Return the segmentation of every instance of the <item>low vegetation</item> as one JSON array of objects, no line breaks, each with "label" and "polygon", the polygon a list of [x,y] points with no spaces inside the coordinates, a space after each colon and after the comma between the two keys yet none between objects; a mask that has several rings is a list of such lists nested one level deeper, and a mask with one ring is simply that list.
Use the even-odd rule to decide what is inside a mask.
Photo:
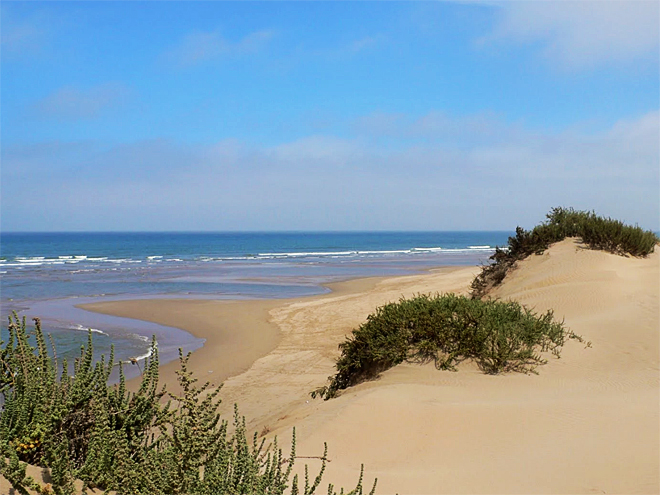
[{"label": "low vegetation", "polygon": [[[126,494],[248,494],[314,493],[320,484],[325,467],[327,448],[322,457],[322,466],[317,476],[310,481],[306,466],[304,483],[291,474],[295,460],[295,430],[290,454],[287,458],[277,446],[277,439],[269,446],[255,436],[248,442],[245,422],[236,409],[232,427],[218,415],[218,389],[211,389],[208,383],[198,386],[188,369],[188,356],[180,356],[179,382],[182,393],[174,396],[158,386],[158,352],[155,340],[151,346],[151,356],[145,364],[140,389],[134,393],[127,392],[123,372],[117,385],[107,385],[114,364],[114,356],[94,362],[92,334],[74,364],[72,376],[67,362],[58,363],[54,346],[50,357],[38,318],[31,335],[24,319],[20,320],[15,316],[9,318],[8,342],[0,342],[0,475],[8,479],[18,493],[26,494],[28,488],[39,493],[71,494],[75,492],[74,479],[83,480],[83,490],[94,488]],[[52,480],[50,485],[43,485],[26,476],[26,462],[50,469]],[[362,494],[362,476],[352,493]],[[327,493],[335,493],[331,484]]]},{"label": "low vegetation", "polygon": [[457,364],[466,359],[474,360],[483,372],[490,374],[512,371],[534,373],[537,366],[546,362],[540,353],[550,352],[557,357],[567,339],[584,340],[565,328],[562,323],[554,321],[552,311],[539,316],[515,302],[485,301],[451,294],[433,296],[422,295],[380,307],[340,345],[341,355],[336,364],[337,373],[329,378],[330,384],[312,392],[313,397],[319,396],[328,399],[336,396],[339,391],[366,380],[372,379],[383,371],[403,362],[433,362],[439,370],[455,370]]},{"label": "low vegetation", "polygon": [[497,248],[491,257],[492,263],[486,265],[472,283],[471,299],[450,294],[433,296],[422,295],[380,307],[339,346],[341,353],[336,365],[337,373],[329,378],[329,384],[312,392],[312,397],[334,398],[340,390],[375,377],[381,372],[403,362],[434,361],[437,369],[456,370],[456,364],[465,359],[473,359],[485,373],[494,374],[510,371],[534,372],[537,366],[546,362],[540,353],[548,351],[558,357],[567,338],[583,341],[581,337],[565,329],[562,323],[554,321],[552,311],[540,316],[514,302],[481,300],[493,287],[499,285],[517,262],[533,254],[541,254],[552,244],[571,237],[579,238],[587,247],[617,254],[643,257],[653,252],[660,239],[652,232],[611,219],[598,216],[593,212],[577,211],[571,208],[554,208],[547,216],[547,220],[529,231],[517,227],[515,236],[509,237],[507,248]]},{"label": "low vegetation", "polygon": [[656,245],[660,240],[656,234],[650,231],[646,231],[637,226],[626,225],[620,221],[599,216],[593,212],[577,211],[571,208],[554,208],[547,216],[547,220],[528,231],[518,227],[515,236],[509,238],[507,248],[497,248],[495,253],[491,256],[492,263],[486,265],[472,283],[472,297],[479,298],[484,296],[494,287],[500,284],[507,274],[517,262],[533,254],[541,254],[552,244],[570,237],[580,238],[590,249],[604,250],[619,255],[629,255],[637,257],[644,257],[653,252]]}]

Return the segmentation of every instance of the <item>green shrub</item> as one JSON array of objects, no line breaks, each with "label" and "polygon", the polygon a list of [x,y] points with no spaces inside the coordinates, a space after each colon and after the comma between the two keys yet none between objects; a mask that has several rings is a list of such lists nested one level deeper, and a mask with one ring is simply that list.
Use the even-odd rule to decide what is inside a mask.
[{"label": "green shrub", "polygon": [[[144,368],[141,386],[135,394],[127,391],[121,366],[119,383],[111,386],[107,383],[114,364],[113,353],[107,363],[103,358],[94,365],[92,334],[88,333],[88,345],[83,347],[70,376],[67,363],[63,362],[59,372],[57,358],[48,355],[39,320],[35,319],[36,348],[30,345],[25,319],[20,320],[15,316],[9,318],[8,342],[0,342],[0,475],[8,479],[19,493],[27,493],[26,488],[42,490],[39,484],[25,474],[26,462],[51,469],[52,487],[57,495],[74,493],[74,479],[82,479],[85,486],[126,494],[264,494],[299,493],[298,476],[290,477],[295,460],[295,429],[290,456],[286,458],[277,446],[277,438],[269,447],[255,435],[249,443],[244,419],[235,411],[232,431],[218,413],[220,388],[211,389],[209,383],[199,386],[188,370],[189,356],[180,355],[179,383],[182,391],[180,395],[166,394],[165,387],[158,389],[158,352],[155,340]],[[320,483],[327,459],[327,446],[320,471],[313,483],[309,481],[307,469],[303,489],[306,495],[314,492]],[[362,476],[353,493],[362,494]],[[167,395],[170,400],[165,405],[162,401]],[[335,493],[331,484],[327,493]]]},{"label": "green shrub", "polygon": [[580,238],[589,248],[603,250],[620,255],[630,255],[638,257],[644,257],[653,252],[656,245],[660,240],[657,235],[650,231],[645,231],[639,227],[626,225],[619,221],[598,216],[593,212],[577,211],[571,208],[552,208],[547,217],[547,221],[536,226],[529,232],[517,226],[515,236],[509,237],[507,249],[497,248],[491,257],[492,263],[486,265],[472,283],[472,297],[479,298],[485,296],[492,288],[500,284],[510,269],[519,261],[533,254],[541,254],[552,244],[570,237]]},{"label": "green shrub", "polygon": [[554,321],[552,312],[539,316],[515,302],[485,301],[450,294],[433,296],[422,295],[380,307],[339,346],[341,353],[336,365],[337,373],[329,378],[330,384],[312,392],[313,397],[320,396],[326,399],[335,397],[340,390],[375,377],[381,372],[403,362],[435,362],[436,369],[455,370],[458,363],[466,359],[473,359],[483,372],[490,374],[512,371],[535,372],[535,367],[546,362],[539,353],[549,351],[558,357],[562,346],[569,337],[582,341],[582,338],[565,329],[561,323]]}]

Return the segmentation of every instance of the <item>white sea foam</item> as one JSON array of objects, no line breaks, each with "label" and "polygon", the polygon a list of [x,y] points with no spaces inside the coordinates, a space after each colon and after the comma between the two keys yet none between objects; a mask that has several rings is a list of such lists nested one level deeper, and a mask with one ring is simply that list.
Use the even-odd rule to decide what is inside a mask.
[{"label": "white sea foam", "polygon": [[151,354],[151,350],[150,350],[145,353],[139,356],[138,356],[134,358],[139,361],[150,357],[152,353]]},{"label": "white sea foam", "polygon": [[323,256],[335,256],[350,255],[354,255],[358,253],[358,251],[338,251],[336,252],[300,252],[278,253],[259,253],[258,256],[261,257],[300,257]]},{"label": "white sea foam", "polygon": [[106,261],[108,260],[107,256],[89,257],[84,255],[78,256],[71,256],[68,255],[64,256],[59,256],[56,258],[47,258],[44,256],[36,256],[30,257],[18,256],[12,261],[26,266],[44,264],[51,265],[60,265],[63,263],[74,264],[86,261]]},{"label": "white sea foam", "polygon": [[[133,357],[123,363],[127,364],[132,364],[132,359],[134,359],[138,361],[144,360],[150,357],[152,353],[150,348],[148,351],[141,355]],[[136,334],[132,334],[136,337],[141,340],[147,343],[150,339],[147,337],[140,335]],[[158,346],[156,342],[156,347]]]},{"label": "white sea foam", "polygon": [[[444,253],[468,253],[478,251],[491,251],[495,249],[490,246],[482,245],[484,246],[469,246],[465,248],[422,247],[416,247],[408,249],[394,250],[361,250],[321,252],[296,252],[274,253],[259,253],[256,259],[272,259],[293,258],[316,257],[324,257],[337,258],[355,256],[379,256],[403,254]],[[242,258],[232,258],[236,260]]]},{"label": "white sea foam", "polygon": [[86,331],[84,332],[91,331],[92,333],[96,333],[108,336],[109,335],[105,332],[101,330],[93,328],[86,327],[82,325],[76,324],[77,325],[72,325],[68,327],[69,329],[79,331]]},{"label": "white sea foam", "polygon": [[86,261],[96,262],[109,260],[107,257],[89,257],[86,255],[60,255],[56,257],[48,258],[43,256],[31,257],[26,257],[18,256],[14,258],[13,262],[29,265],[41,263],[50,264],[58,264],[65,263],[74,264]]},{"label": "white sea foam", "polygon": [[410,250],[375,250],[373,251],[357,251],[356,253],[360,255],[372,255],[393,254],[405,254],[410,253]]},{"label": "white sea foam", "polygon": [[153,256],[147,256],[147,259],[152,260],[156,260],[161,259],[164,257],[162,256],[155,255]]},{"label": "white sea foam", "polygon": [[145,359],[150,357],[151,355],[151,350],[147,352],[138,356],[130,358],[127,360],[121,362],[124,364],[133,364],[132,360],[139,361],[145,360]]},{"label": "white sea foam", "polygon": [[474,249],[466,248],[468,249],[460,248],[461,249],[455,248],[457,249],[448,249],[444,250],[444,252],[457,253],[463,253],[467,254],[471,253],[473,254],[479,252],[483,253],[490,252],[494,251],[495,250],[490,248],[488,249]]},{"label": "white sea foam", "polygon": [[55,258],[48,258],[40,256],[38,257],[16,257],[12,263],[0,263],[0,266],[34,266],[51,265],[74,264],[86,261],[104,261],[108,258],[89,258],[86,256],[70,256],[59,256]]}]

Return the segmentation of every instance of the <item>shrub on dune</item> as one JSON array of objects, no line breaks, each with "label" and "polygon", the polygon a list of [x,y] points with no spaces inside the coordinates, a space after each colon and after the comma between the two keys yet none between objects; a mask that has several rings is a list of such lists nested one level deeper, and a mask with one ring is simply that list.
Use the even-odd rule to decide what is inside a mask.
[{"label": "shrub on dune", "polygon": [[565,340],[572,338],[582,341],[581,337],[564,328],[562,323],[554,321],[552,311],[539,316],[515,302],[483,301],[453,294],[434,296],[422,295],[380,307],[340,345],[341,354],[336,365],[337,373],[329,378],[330,384],[312,392],[313,397],[333,398],[341,390],[375,377],[381,372],[403,362],[433,362],[439,370],[456,370],[456,365],[467,358],[475,361],[481,370],[489,374],[514,371],[521,372],[535,372],[536,367],[547,362],[540,353],[550,351],[558,358]]},{"label": "shrub on dune", "polygon": [[479,298],[485,296],[491,289],[501,283],[509,270],[513,268],[517,262],[533,254],[541,254],[552,244],[570,237],[577,237],[591,249],[603,250],[619,255],[629,255],[642,258],[653,252],[656,245],[660,240],[653,232],[644,230],[638,226],[627,225],[620,221],[599,216],[591,212],[558,207],[552,209],[547,216],[547,221],[536,226],[530,232],[517,226],[515,236],[509,237],[507,248],[497,248],[491,257],[492,263],[486,265],[472,283],[472,297]]}]

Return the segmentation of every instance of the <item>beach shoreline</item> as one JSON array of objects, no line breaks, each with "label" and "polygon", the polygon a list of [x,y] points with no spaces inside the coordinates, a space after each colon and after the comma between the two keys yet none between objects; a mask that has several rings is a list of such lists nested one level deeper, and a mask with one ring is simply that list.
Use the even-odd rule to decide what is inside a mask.
[{"label": "beach shoreline", "polygon": [[[243,299],[147,298],[104,301],[75,305],[75,307],[90,312],[148,322],[185,331],[197,338],[204,340],[204,344],[193,352],[189,367],[198,379],[219,385],[229,378],[243,373],[258,359],[272,352],[281,341],[281,329],[271,320],[270,311],[278,307],[321,297],[360,293],[370,289],[381,281],[400,276],[376,276],[355,278],[322,284],[330,293],[279,299]],[[177,389],[177,371],[180,367],[177,359],[160,364],[160,381],[173,390]],[[129,388],[134,390],[138,388],[142,378],[138,376],[127,380]],[[453,270],[459,267],[435,267],[428,271]]]}]

